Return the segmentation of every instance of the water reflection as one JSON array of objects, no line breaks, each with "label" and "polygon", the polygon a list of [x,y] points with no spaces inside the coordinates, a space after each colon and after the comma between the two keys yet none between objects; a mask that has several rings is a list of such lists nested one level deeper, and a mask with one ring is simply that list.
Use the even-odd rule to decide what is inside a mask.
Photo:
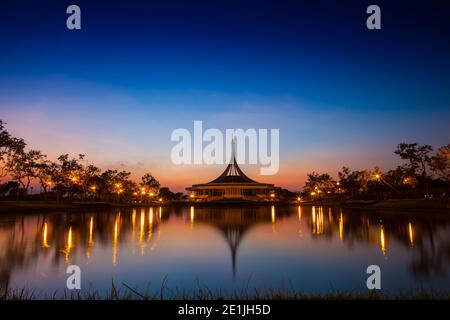
[{"label": "water reflection", "polygon": [[381,250],[384,256],[385,254],[386,256],[386,248],[384,232],[383,226],[381,223],[380,230],[380,244]]},{"label": "water reflection", "polygon": [[[221,237],[229,252],[221,252],[222,256],[228,259],[233,277],[240,273],[239,261],[248,257],[238,254],[243,242],[247,242],[246,253],[258,252],[258,260],[246,262],[245,267],[258,269],[264,258],[275,254],[269,248],[277,243],[283,243],[277,251],[287,269],[292,262],[292,250],[305,251],[320,243],[331,249],[314,250],[314,255],[319,260],[339,248],[347,248],[340,259],[353,256],[354,261],[364,261],[364,255],[370,254],[372,259],[380,257],[394,256],[401,261],[404,270],[414,278],[421,279],[438,276],[448,280],[450,265],[450,219],[445,215],[434,215],[423,213],[413,215],[382,212],[364,212],[340,208],[306,207],[278,207],[274,206],[260,207],[231,207],[227,208],[190,206],[185,208],[128,208],[103,212],[6,215],[0,217],[0,287],[8,287],[14,273],[35,272],[31,266],[39,263],[40,258],[49,258],[53,265],[77,263],[84,256],[87,262],[107,251],[110,266],[114,267],[124,263],[130,263],[129,253],[140,252],[137,256],[144,257],[155,249],[158,241],[165,244],[178,241],[194,243],[208,242],[211,235],[205,236],[204,225]],[[375,248],[373,253],[351,251],[357,244]],[[174,265],[166,272],[176,272],[178,266]],[[191,231],[189,236],[183,231],[184,225]],[[198,252],[199,257],[208,255],[207,252]],[[132,263],[145,263],[136,259]],[[168,236],[160,238],[164,231]],[[48,269],[38,271],[47,273]],[[191,264],[193,270],[197,267]],[[180,250],[179,255],[185,254]]]},{"label": "water reflection", "polygon": [[412,247],[414,244],[414,239],[413,228],[411,222],[409,222],[408,224],[408,228],[409,240]]},{"label": "water reflection", "polygon": [[48,243],[47,239],[48,231],[48,226],[47,222],[44,222],[43,238],[42,245],[43,248],[48,248],[51,246]]}]

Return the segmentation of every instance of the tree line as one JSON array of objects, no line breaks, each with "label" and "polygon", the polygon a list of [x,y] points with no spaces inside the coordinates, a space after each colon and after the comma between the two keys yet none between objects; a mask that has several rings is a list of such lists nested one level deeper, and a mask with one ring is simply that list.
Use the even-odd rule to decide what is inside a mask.
[{"label": "tree line", "polygon": [[[160,201],[186,198],[182,193],[174,193],[168,188],[161,188],[158,180],[150,173],[143,174],[139,183],[132,181],[130,172],[110,169],[102,170],[92,164],[88,164],[83,153],[74,158],[66,154],[61,155],[53,162],[41,151],[32,149],[27,150],[27,145],[23,139],[14,137],[6,130],[5,123],[0,119],[0,179],[9,178],[6,182],[0,181],[0,197],[18,199],[37,197],[49,200],[82,200],[121,201]],[[384,173],[378,166],[371,170],[353,171],[345,166],[339,171],[337,181],[330,174],[313,172],[308,174],[303,190],[299,195],[283,188],[277,192],[277,199],[290,200],[299,197],[310,200],[374,199],[399,198],[448,197],[450,189],[450,144],[441,147],[434,151],[432,145],[420,145],[416,143],[400,143],[394,152],[406,163]],[[33,186],[33,182],[38,183],[40,190],[38,194],[29,193]]]},{"label": "tree line", "polygon": [[440,197],[447,198],[450,190],[450,144],[441,147],[434,152],[432,145],[420,145],[416,143],[400,143],[394,151],[405,163],[394,169],[384,172],[379,167],[369,170],[353,171],[349,168],[344,166],[338,173],[338,179],[334,180],[329,173],[309,172],[301,197],[311,200],[337,199],[373,199],[377,200],[391,198],[424,198]]},{"label": "tree line", "polygon": [[[39,197],[48,200],[85,200],[118,201],[162,201],[182,197],[181,193],[175,194],[167,188],[161,188],[159,182],[150,172],[142,175],[140,183],[131,181],[131,172],[108,169],[103,171],[95,165],[86,163],[85,155],[80,154],[76,157],[71,157],[67,154],[60,155],[55,161],[50,160],[45,154],[38,150],[31,149],[27,150],[27,145],[23,139],[14,137],[6,130],[5,123],[0,119],[0,179],[8,178],[7,182],[0,183],[0,197],[19,199],[34,197]],[[35,182],[38,183],[40,190],[39,194],[29,194]]]}]

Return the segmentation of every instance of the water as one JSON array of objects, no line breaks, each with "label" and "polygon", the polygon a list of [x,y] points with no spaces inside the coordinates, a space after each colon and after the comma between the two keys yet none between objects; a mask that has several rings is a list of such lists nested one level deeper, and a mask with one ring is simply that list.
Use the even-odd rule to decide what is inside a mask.
[{"label": "water", "polygon": [[6,214],[0,215],[0,287],[33,289],[37,293],[46,295],[64,291],[67,277],[66,268],[69,264],[79,265],[82,273],[82,288],[96,291],[103,294],[110,290],[112,279],[118,288],[124,283],[140,290],[158,291],[164,280],[168,288],[188,291],[200,286],[215,291],[229,292],[246,288],[250,291],[254,289],[283,288],[309,293],[350,292],[366,292],[366,267],[375,263],[381,267],[381,284],[384,291],[390,293],[423,289],[450,293],[450,217],[445,214],[390,212],[321,207],[277,207],[267,206],[222,208],[215,207],[145,208],[126,208],[101,211]]}]

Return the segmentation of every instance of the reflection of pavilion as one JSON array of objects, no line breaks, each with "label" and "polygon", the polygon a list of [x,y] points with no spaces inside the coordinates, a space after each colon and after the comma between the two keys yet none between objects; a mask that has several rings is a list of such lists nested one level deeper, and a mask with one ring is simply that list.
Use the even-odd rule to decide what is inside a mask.
[{"label": "reflection of pavilion", "polygon": [[273,221],[272,212],[274,212],[274,207],[270,208],[271,207],[234,207],[230,208],[195,208],[195,221],[205,223],[216,227],[224,237],[231,251],[233,276],[236,274],[236,260],[238,248],[247,232],[253,227],[258,224]]}]

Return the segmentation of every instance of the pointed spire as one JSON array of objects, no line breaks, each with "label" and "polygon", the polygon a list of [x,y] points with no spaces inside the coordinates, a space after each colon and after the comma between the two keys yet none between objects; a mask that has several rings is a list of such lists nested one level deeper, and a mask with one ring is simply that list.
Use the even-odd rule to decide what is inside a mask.
[{"label": "pointed spire", "polygon": [[232,143],[231,148],[231,157],[230,162],[225,170],[219,177],[209,183],[257,183],[257,182],[247,177],[238,165],[236,158],[236,141],[233,136],[231,143]]}]

